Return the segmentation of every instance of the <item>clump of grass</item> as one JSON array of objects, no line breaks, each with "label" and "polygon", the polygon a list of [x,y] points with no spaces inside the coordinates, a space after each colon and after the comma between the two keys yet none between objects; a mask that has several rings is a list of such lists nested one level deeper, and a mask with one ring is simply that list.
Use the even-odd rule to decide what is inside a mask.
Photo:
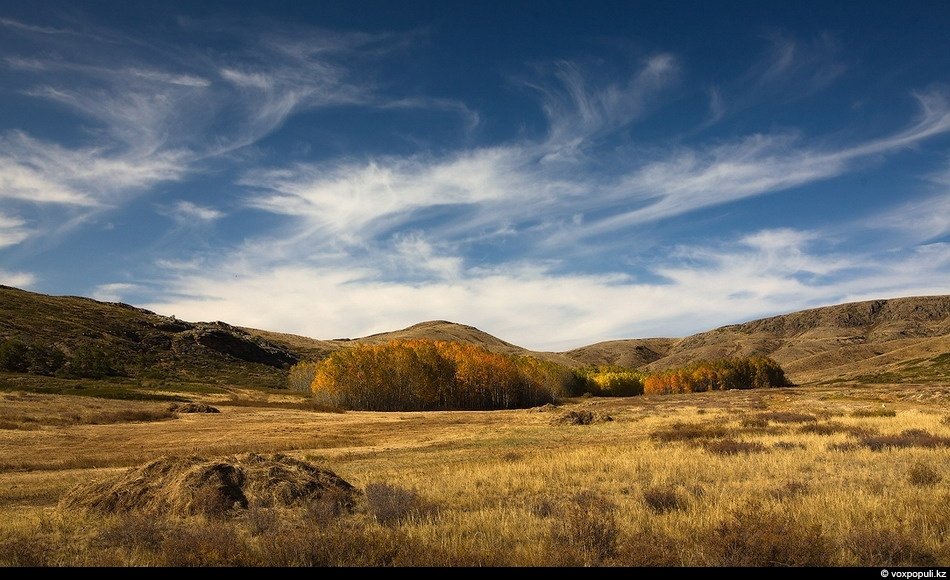
[{"label": "clump of grass", "polygon": [[54,555],[55,547],[49,539],[45,536],[33,534],[29,535],[15,534],[0,538],[0,565],[23,567],[44,567],[55,565]]},{"label": "clump of grass", "polygon": [[653,513],[658,515],[678,510],[685,509],[688,505],[687,498],[670,485],[664,487],[652,487],[643,491],[643,498],[644,502]]},{"label": "clump of grass", "polygon": [[797,423],[813,423],[817,421],[817,417],[814,415],[790,411],[772,411],[770,412],[760,413],[755,416],[758,419],[768,422],[784,424]]},{"label": "clump of grass", "polygon": [[228,522],[209,520],[196,520],[186,525],[179,525],[168,530],[161,544],[161,554],[164,565],[178,567],[234,566],[251,565],[257,562],[252,551],[239,535],[235,526]]},{"label": "clump of grass", "polygon": [[669,535],[669,528],[659,525],[637,530],[634,534],[625,534],[618,548],[618,552],[611,562],[620,566],[633,567],[660,567],[667,568],[683,566],[686,561],[683,557],[688,557],[688,553],[683,548],[680,540]]},{"label": "clump of grass", "polygon": [[127,409],[118,411],[96,413],[87,417],[79,417],[76,422],[80,424],[100,425],[133,422],[151,422],[168,420],[177,418],[176,413],[169,409]]},{"label": "clump of grass", "polygon": [[917,462],[912,467],[908,475],[908,481],[913,485],[919,487],[932,486],[937,484],[942,480],[942,476],[929,465],[921,462]]},{"label": "clump of grass", "polygon": [[517,462],[521,461],[525,457],[521,453],[513,451],[509,451],[502,454],[501,459],[507,462]]},{"label": "clump of grass", "polygon": [[844,443],[831,443],[826,446],[826,450],[834,452],[849,453],[859,449],[859,444],[852,442],[846,442]]},{"label": "clump of grass", "polygon": [[859,565],[880,567],[889,566],[932,566],[937,564],[937,560],[934,554],[923,546],[921,538],[913,536],[906,531],[890,528],[871,528],[856,531],[848,537],[847,546],[856,558]]},{"label": "clump of grass", "polygon": [[312,521],[321,524],[326,524],[334,521],[346,514],[352,512],[353,502],[352,494],[341,490],[328,489],[325,493],[311,500],[305,504],[305,508],[304,515],[307,521]]},{"label": "clump of grass", "polygon": [[614,419],[609,415],[600,414],[587,410],[572,410],[566,412],[551,421],[553,424],[562,425],[589,425],[600,422],[610,422]]},{"label": "clump of grass", "polygon": [[835,548],[831,542],[825,538],[819,525],[792,519],[786,515],[767,509],[759,503],[749,503],[734,510],[714,529],[709,539],[709,547],[716,558],[719,566],[826,566],[832,564]]},{"label": "clump of grass", "polygon": [[427,500],[415,491],[386,483],[369,483],[364,490],[365,498],[369,513],[381,524],[389,526],[396,525],[411,519],[423,519],[434,515],[439,512],[437,506]]},{"label": "clump of grass", "polygon": [[673,442],[691,442],[706,439],[714,439],[726,437],[732,432],[723,425],[719,423],[689,423],[677,422],[669,427],[656,430],[652,432],[650,436],[653,440],[666,443]]},{"label": "clump of grass", "polygon": [[868,436],[874,433],[874,431],[866,427],[845,424],[835,421],[830,421],[825,423],[812,423],[803,425],[798,428],[798,432],[805,434],[813,434],[827,436],[838,434],[845,434],[857,437]]},{"label": "clump of grass", "polygon": [[94,546],[103,548],[116,547],[150,547],[158,545],[163,541],[167,527],[166,523],[158,518],[143,516],[139,514],[127,514],[119,517],[101,529],[92,542]]},{"label": "clump of grass", "polygon": [[799,442],[783,441],[778,441],[771,446],[775,449],[790,451],[791,450],[796,450],[805,449],[808,447],[804,444]]},{"label": "clump of grass", "polygon": [[255,503],[264,506],[298,507],[327,493],[343,493],[352,498],[356,490],[330,470],[281,454],[264,455],[250,453],[209,460],[199,457],[181,458],[161,458],[99,482],[81,484],[68,492],[60,502],[60,510],[68,512],[80,510],[109,514],[138,513],[164,515],[223,517],[236,509],[245,509]]},{"label": "clump of grass", "polygon": [[929,448],[950,447],[950,438],[935,435],[923,429],[907,429],[896,435],[879,435],[865,436],[860,439],[860,444],[874,451],[881,451],[888,448]]},{"label": "clump of grass", "polygon": [[40,426],[34,423],[26,422],[20,422],[8,420],[0,420],[0,430],[19,430],[28,431],[40,429]]},{"label": "clump of grass", "polygon": [[764,429],[768,427],[768,421],[760,416],[754,416],[750,417],[746,417],[741,420],[740,424],[743,428],[752,429]]},{"label": "clump of grass", "polygon": [[220,413],[220,410],[213,406],[197,402],[189,402],[191,403],[173,404],[168,407],[168,411],[175,413],[204,413],[211,414]]},{"label": "clump of grass", "polygon": [[745,441],[728,438],[724,439],[706,442],[703,445],[706,451],[718,455],[731,456],[743,454],[760,453],[768,451],[768,448],[761,443],[757,442]]},{"label": "clump of grass", "polygon": [[943,417],[941,421],[942,424],[945,425],[950,426],[950,415],[946,415],[948,416]]},{"label": "clump of grass", "polygon": [[248,507],[245,514],[246,522],[249,530],[252,536],[258,536],[271,530],[279,524],[279,519],[275,510],[270,507],[264,507],[258,502],[252,502]]},{"label": "clump of grass", "polygon": [[556,503],[545,497],[541,497],[528,502],[527,507],[532,514],[541,519],[546,519],[551,517],[556,514],[557,508]]},{"label": "clump of grass", "polygon": [[809,485],[803,482],[797,481],[790,481],[777,488],[770,491],[769,496],[774,499],[780,501],[784,501],[806,495],[811,489]]},{"label": "clump of grass", "polygon": [[615,515],[617,506],[601,496],[588,492],[577,495],[560,510],[558,523],[552,536],[552,551],[571,556],[575,563],[586,565],[598,565],[617,554],[620,527]]},{"label": "clump of grass", "polygon": [[886,418],[895,417],[897,413],[895,410],[883,407],[878,408],[862,409],[855,410],[851,414],[852,417],[861,418]]}]

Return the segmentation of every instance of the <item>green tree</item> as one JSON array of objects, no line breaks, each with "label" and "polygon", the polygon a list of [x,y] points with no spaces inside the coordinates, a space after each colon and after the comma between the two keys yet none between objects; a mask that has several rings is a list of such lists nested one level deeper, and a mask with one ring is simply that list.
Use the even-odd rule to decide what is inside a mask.
[{"label": "green tree", "polygon": [[26,372],[29,368],[29,349],[24,343],[16,339],[11,338],[3,341],[0,345],[0,370],[12,372]]}]

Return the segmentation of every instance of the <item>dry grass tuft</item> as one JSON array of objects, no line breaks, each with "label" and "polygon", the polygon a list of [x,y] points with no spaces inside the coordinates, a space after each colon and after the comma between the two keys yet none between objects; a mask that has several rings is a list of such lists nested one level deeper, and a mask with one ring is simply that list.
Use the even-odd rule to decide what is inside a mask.
[{"label": "dry grass tuft", "polygon": [[0,565],[22,567],[44,567],[56,565],[53,557],[56,548],[46,536],[30,536],[17,534],[6,537],[0,537]]},{"label": "dry grass tuft", "polygon": [[385,483],[370,483],[365,487],[364,494],[368,510],[378,523],[388,526],[397,525],[409,520],[419,520],[429,518],[439,513],[438,507],[421,496],[418,492]]},{"label": "dry grass tuft", "polygon": [[804,444],[799,442],[787,441],[780,441],[773,443],[772,447],[775,449],[783,450],[787,451],[794,450],[806,449],[808,447]]},{"label": "dry grass tuft", "polygon": [[147,422],[162,421],[176,418],[176,414],[169,410],[131,409],[112,412],[104,412],[81,418],[77,423],[96,425],[135,422]]},{"label": "dry grass tuft", "polygon": [[181,567],[244,566],[257,563],[253,553],[240,536],[236,527],[225,521],[197,521],[187,526],[175,526],[168,530],[161,545],[161,554],[164,566]]},{"label": "dry grass tuft", "polygon": [[795,423],[813,423],[817,421],[817,417],[814,415],[803,413],[788,411],[772,411],[768,412],[756,414],[755,418],[768,422],[784,424]]},{"label": "dry grass tuft", "polygon": [[673,442],[694,442],[699,440],[723,438],[730,435],[731,431],[721,423],[689,423],[677,422],[668,427],[658,429],[652,432],[650,436],[653,440],[666,443]]},{"label": "dry grass tuft", "polygon": [[922,546],[920,539],[903,530],[888,528],[870,528],[855,531],[848,539],[848,546],[857,559],[859,565],[879,567],[890,566],[932,566],[938,563],[934,553]]},{"label": "dry grass tuft", "polygon": [[220,413],[220,410],[213,406],[202,403],[190,402],[191,403],[173,404],[169,407],[169,412],[180,413]]},{"label": "dry grass tuft", "polygon": [[709,541],[711,550],[717,559],[716,564],[724,566],[826,566],[832,564],[835,550],[834,544],[825,538],[819,525],[795,520],[776,510],[772,510],[756,502],[751,502],[734,510],[714,529]]},{"label": "dry grass tuft", "polygon": [[558,425],[589,425],[600,422],[609,422],[614,420],[610,415],[605,415],[586,410],[572,410],[564,413],[552,420],[552,423]]},{"label": "dry grass tuft", "polygon": [[97,483],[79,485],[66,494],[60,503],[60,510],[83,510],[101,513],[131,513],[222,516],[235,508],[247,508],[252,504],[262,507],[302,505],[331,491],[349,493],[351,502],[355,489],[331,471],[281,454],[261,455],[254,453],[214,460],[199,458],[163,458]]},{"label": "dry grass tuft", "polygon": [[575,496],[561,507],[557,524],[551,536],[551,552],[568,560],[562,564],[572,565],[599,565],[617,554],[620,529],[616,516],[616,505],[600,495],[589,492],[585,492]]},{"label": "dry grass tuft", "polygon": [[908,478],[909,483],[915,486],[919,487],[934,486],[942,480],[942,476],[929,465],[921,462],[917,462],[912,467],[909,473]]},{"label": "dry grass tuft", "polygon": [[664,487],[655,487],[644,490],[643,495],[644,502],[653,513],[658,515],[674,511],[685,509],[688,507],[688,499],[675,488],[671,486]]},{"label": "dry grass tuft", "polygon": [[786,501],[800,497],[809,493],[811,489],[809,485],[803,482],[797,481],[789,481],[783,485],[769,492],[769,496],[773,499],[779,501]]},{"label": "dry grass tuft", "polygon": [[104,526],[98,533],[93,541],[94,546],[101,547],[124,546],[128,547],[137,546],[153,546],[160,545],[164,538],[168,527],[166,523],[161,519],[140,514],[123,514],[113,521]]},{"label": "dry grass tuft", "polygon": [[848,425],[834,421],[830,421],[825,423],[815,423],[803,425],[797,429],[799,433],[808,434],[813,434],[825,436],[829,436],[837,434],[844,434],[859,437],[872,435],[875,432],[869,428],[855,425]]},{"label": "dry grass tuft", "polygon": [[765,430],[769,425],[768,420],[759,416],[744,417],[740,422],[740,424],[743,428],[753,430]]},{"label": "dry grass tuft", "polygon": [[924,429],[907,429],[896,435],[877,435],[865,436],[860,439],[860,444],[874,451],[882,451],[889,448],[929,448],[950,447],[950,438],[934,435]]},{"label": "dry grass tuft", "polygon": [[851,414],[852,417],[863,418],[887,418],[894,417],[898,414],[895,410],[883,407],[878,408],[862,409],[855,410]]},{"label": "dry grass tuft", "polygon": [[703,448],[709,452],[718,455],[730,456],[743,454],[760,453],[767,452],[768,448],[760,442],[752,441],[744,441],[728,438],[720,440],[711,441],[703,443]]}]

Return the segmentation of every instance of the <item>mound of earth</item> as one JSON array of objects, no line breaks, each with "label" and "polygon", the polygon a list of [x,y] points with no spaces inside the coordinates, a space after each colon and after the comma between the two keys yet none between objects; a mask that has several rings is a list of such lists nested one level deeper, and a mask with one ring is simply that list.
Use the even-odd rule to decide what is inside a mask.
[{"label": "mound of earth", "polygon": [[180,458],[161,458],[100,482],[80,485],[68,492],[60,502],[60,509],[81,510],[102,513],[137,513],[185,516],[196,515],[221,516],[233,510],[245,509],[250,505],[269,507],[298,507],[316,500],[331,499],[348,508],[352,508],[356,491],[354,487],[331,471],[307,462],[280,454],[249,454],[212,459],[198,457]]},{"label": "mound of earth", "polygon": [[174,404],[169,407],[170,411],[178,413],[221,413],[218,408],[202,403],[198,403],[190,402],[192,403]]},{"label": "mound of earth", "polygon": [[587,410],[571,410],[560,415],[552,421],[556,425],[589,425],[600,422],[605,422],[614,421],[610,415],[604,415]]}]

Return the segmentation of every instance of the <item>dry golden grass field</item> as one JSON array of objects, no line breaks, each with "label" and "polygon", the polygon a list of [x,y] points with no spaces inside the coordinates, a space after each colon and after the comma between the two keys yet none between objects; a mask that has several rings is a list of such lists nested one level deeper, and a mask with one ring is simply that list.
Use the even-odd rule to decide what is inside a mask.
[{"label": "dry golden grass field", "polygon": [[[834,384],[775,389],[609,399],[580,398],[556,408],[482,412],[322,412],[307,409],[302,398],[249,391],[230,401],[208,395],[220,414],[168,413],[168,404],[14,392],[0,393],[0,564],[13,565],[950,565],[950,386]],[[88,512],[59,503],[73,486],[106,478],[160,457],[199,455],[210,459],[247,452],[280,452],[330,469],[360,490],[352,506],[326,501],[288,507],[264,505],[188,517]],[[591,411],[598,420],[588,425],[566,424],[558,418],[571,411]]]}]

